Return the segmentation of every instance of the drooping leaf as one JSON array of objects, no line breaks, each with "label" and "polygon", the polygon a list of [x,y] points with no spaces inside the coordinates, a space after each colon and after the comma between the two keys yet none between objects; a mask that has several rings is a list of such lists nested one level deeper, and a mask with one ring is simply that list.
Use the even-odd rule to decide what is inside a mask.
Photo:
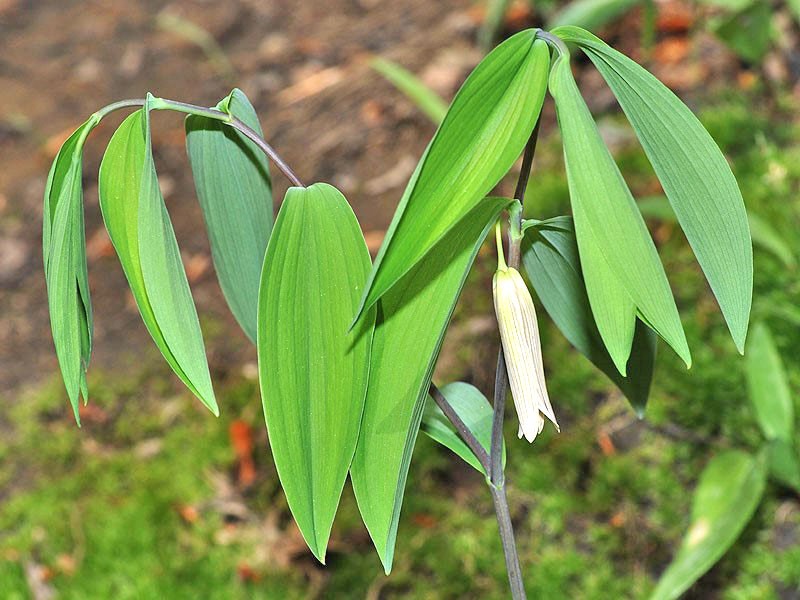
[{"label": "drooping leaf", "polygon": [[600,135],[576,84],[566,55],[556,59],[550,77],[550,90],[556,102],[558,120],[562,135],[566,168],[580,258],[590,304],[599,332],[618,370],[624,375],[633,338],[636,314],[661,336],[689,366],[691,359],[683,330],[666,276],[644,222],[628,187]]},{"label": "drooping leaf", "polygon": [[526,228],[522,248],[522,260],[530,282],[548,314],[570,343],[613,381],[625,395],[639,415],[643,415],[649,393],[653,372],[656,347],[656,338],[652,331],[641,322],[637,321],[631,354],[627,364],[627,376],[623,377],[617,369],[604,345],[593,317],[580,264],[572,219],[568,217],[557,217]]},{"label": "drooping leaf", "polygon": [[690,526],[674,559],[662,576],[650,600],[676,599],[717,562],[734,543],[756,510],[764,491],[767,473],[765,452],[755,457],[741,451],[731,450],[714,456],[702,473],[693,501]]},{"label": "drooping leaf", "polygon": [[[440,391],[464,423],[488,453],[490,454],[493,415],[492,405],[479,389],[465,382],[453,382],[442,387]],[[422,419],[422,431],[434,440],[449,449],[482,474],[487,475],[479,460],[463,440],[433,399],[428,396]]]},{"label": "drooping leaf", "polygon": [[370,267],[369,253],[354,213],[341,193],[330,185],[319,183],[306,188],[291,187],[287,192],[266,251],[259,293],[257,341],[261,392],[272,454],[291,511],[312,553],[323,563],[331,527],[358,438],[366,392],[375,310],[366,315],[359,327],[348,333],[348,327],[359,301]]},{"label": "drooping leaf", "polygon": [[[191,114],[185,121],[187,147],[196,189],[206,224],[214,263],[221,288],[234,316],[248,337],[255,343],[257,315],[258,285],[264,255],[272,226],[272,194],[268,160],[255,144],[233,128],[217,120]],[[236,117],[261,134],[261,128],[255,111],[242,91],[235,89],[217,105],[218,109]]]},{"label": "drooping leaf", "polygon": [[[781,235],[763,218],[747,210],[747,216],[753,245],[772,254],[786,266],[792,268],[796,265],[796,260],[789,246]],[[640,211],[645,218],[653,218],[668,222],[677,222],[677,218],[665,196],[650,196],[636,200]]]},{"label": "drooping leaf", "polygon": [[412,73],[396,63],[385,58],[376,58],[371,62],[371,66],[411,100],[416,106],[436,124],[440,123],[444,118],[447,111],[447,103],[421,81]]},{"label": "drooping leaf", "polygon": [[434,366],[453,310],[477,251],[491,226],[508,203],[508,199],[488,198],[481,202],[456,225],[434,249],[381,298],[372,350],[370,378],[360,436],[351,468],[351,477],[360,512],[387,573],[391,570],[398,524],[408,470],[422,415]]},{"label": "drooping leaf", "polygon": [[159,187],[152,154],[149,120],[150,103],[152,96],[148,95],[146,106],[125,119],[113,136],[107,148],[100,167],[99,182],[100,204],[105,224],[144,322],[154,341],[176,374],[199,399],[217,416],[218,409],[210,378],[201,330],[175,236]]},{"label": "drooping leaf", "polygon": [[573,0],[551,18],[547,28],[554,28],[558,26],[567,25],[579,26],[588,30],[596,30],[620,17],[637,5],[642,4],[645,0]]},{"label": "drooping leaf", "polygon": [[590,33],[575,27],[561,27],[552,32],[566,41],[578,44],[587,54],[610,86],[631,123],[656,173],[718,301],[737,348],[743,353],[751,306],[753,277],[752,246],[742,195],[730,167],[715,142],[690,110],[665,86],[646,70]]},{"label": "drooping leaf", "polygon": [[486,196],[511,167],[520,154],[538,118],[544,96],[549,62],[549,53],[546,42],[536,39],[535,30],[526,30],[513,36],[494,49],[474,70],[459,91],[420,163],[417,177],[413,178],[399,204],[377,257],[365,290],[359,313],[372,305],[422,258],[451,229]]},{"label": "drooping leaf", "polygon": [[784,366],[769,330],[763,323],[758,323],[752,327],[748,340],[745,366],[749,397],[759,424],[767,440],[778,439],[791,442],[795,436],[794,407]]},{"label": "drooping leaf", "polygon": [[94,114],[65,141],[55,158],[48,177],[44,195],[43,226],[43,256],[52,334],[62,376],[76,421],[80,425],[79,394],[87,401],[88,390],[86,373],[91,353],[93,323],[87,272],[82,180],[82,154],[85,139],[100,119]]}]

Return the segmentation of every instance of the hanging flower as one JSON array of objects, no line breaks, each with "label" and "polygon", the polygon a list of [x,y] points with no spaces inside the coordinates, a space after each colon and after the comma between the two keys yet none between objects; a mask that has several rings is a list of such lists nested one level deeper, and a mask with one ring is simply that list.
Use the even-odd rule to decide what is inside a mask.
[{"label": "hanging flower", "polygon": [[547,392],[544,375],[538,325],[533,302],[529,291],[518,271],[501,263],[494,276],[493,285],[495,308],[510,386],[519,421],[519,438],[525,437],[531,443],[542,430],[545,416],[559,429]]}]

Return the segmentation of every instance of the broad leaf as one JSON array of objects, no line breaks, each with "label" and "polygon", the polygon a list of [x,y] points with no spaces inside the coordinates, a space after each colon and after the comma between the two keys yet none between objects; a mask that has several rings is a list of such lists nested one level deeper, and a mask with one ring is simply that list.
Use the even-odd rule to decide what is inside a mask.
[{"label": "broad leaf", "polygon": [[522,260],[530,282],[544,307],[556,325],[570,342],[621,389],[639,415],[643,415],[649,393],[653,372],[656,347],[656,338],[652,331],[641,322],[637,321],[631,354],[627,366],[627,377],[623,377],[617,369],[604,345],[593,317],[579,260],[572,219],[568,217],[556,217],[525,229]]},{"label": "broad leaf", "polygon": [[217,416],[218,410],[210,378],[201,330],[175,236],[159,187],[152,154],[149,120],[149,107],[152,96],[148,95],[147,105],[124,120],[110,141],[101,164],[99,178],[100,205],[107,230],[118,255],[144,323],[164,357],[178,376],[197,397]]},{"label": "broad leaf", "polygon": [[76,421],[80,425],[79,394],[87,401],[88,391],[86,373],[91,353],[93,323],[87,271],[83,205],[82,172],[82,154],[85,139],[100,120],[94,116],[76,130],[64,143],[55,158],[48,177],[44,195],[43,226],[43,253],[52,335],[63,379]]},{"label": "broad leaf", "polygon": [[[782,262],[785,266],[793,268],[796,264],[796,260],[791,249],[782,236],[774,229],[772,225],[761,217],[747,210],[747,216],[753,245],[772,254]],[[665,196],[651,196],[636,200],[640,211],[645,218],[654,218],[668,222],[677,222],[677,218]]]},{"label": "broad leaf", "polygon": [[767,473],[766,456],[764,452],[755,457],[741,451],[730,450],[714,456],[702,473],[693,501],[690,526],[673,561],[664,573],[652,595],[651,600],[676,599],[717,562],[734,543],[756,510],[764,491]]},{"label": "broad leaf", "polygon": [[763,323],[757,323],[752,329],[749,335],[745,360],[746,376],[749,395],[757,420],[767,440],[779,439],[791,443],[795,436],[794,407],[784,366],[769,330]]},{"label": "broad leaf", "polygon": [[637,134],[717,299],[738,349],[743,352],[751,306],[753,278],[752,246],[744,204],[738,185],[727,162],[715,142],[690,110],[661,82],[638,64],[586,31],[573,27],[561,27],[552,32],[566,41],[578,44],[587,54],[610,86]]},{"label": "broad leaf", "polygon": [[600,135],[574,80],[567,56],[560,56],[554,64],[550,79],[550,90],[555,99],[559,125],[562,134],[567,175],[571,198],[577,242],[590,305],[599,331],[617,369],[624,375],[631,348],[637,314],[666,341],[689,366],[691,359],[683,330],[669,285],[652,240],[629,189]]},{"label": "broad leaf", "polygon": [[[490,453],[493,416],[492,406],[483,393],[472,385],[464,382],[453,382],[442,387],[440,391],[464,423],[488,453]],[[427,400],[422,420],[422,429],[427,435],[453,452],[478,471],[488,476],[478,459],[461,437],[430,395]]]},{"label": "broad leaf", "polygon": [[312,553],[323,563],[331,527],[358,438],[366,391],[375,311],[370,311],[355,330],[348,333],[348,326],[357,307],[370,266],[369,254],[355,215],[341,193],[330,185],[319,183],[306,188],[292,187],[286,192],[265,257],[259,292],[257,344],[261,393],[273,458],[291,511]]},{"label": "broad leaf", "polygon": [[[258,283],[264,255],[272,226],[272,190],[267,158],[252,141],[228,125],[210,118],[190,114],[185,121],[187,147],[196,189],[206,224],[214,263],[221,288],[234,316],[248,337],[255,342],[257,317]],[[235,89],[217,105],[218,109],[236,117],[261,134],[261,128],[255,111],[242,91]]]},{"label": "broad leaf", "polygon": [[459,91],[420,163],[417,176],[411,180],[399,204],[377,257],[367,284],[359,313],[373,304],[431,250],[433,246],[490,192],[511,167],[522,151],[538,118],[544,96],[549,65],[549,53],[546,42],[536,39],[535,30],[526,30],[508,39],[492,51],[474,70]]},{"label": "broad leaf", "polygon": [[371,358],[370,379],[361,430],[351,470],[353,487],[361,514],[387,573],[391,570],[398,524],[408,470],[434,367],[453,310],[477,251],[491,226],[508,203],[508,199],[488,198],[478,204],[434,249],[394,286],[380,301]]},{"label": "broad leaf", "polygon": [[396,63],[384,58],[377,58],[371,62],[371,66],[411,100],[418,108],[436,124],[440,123],[444,118],[447,112],[447,103],[421,81],[412,73]]}]

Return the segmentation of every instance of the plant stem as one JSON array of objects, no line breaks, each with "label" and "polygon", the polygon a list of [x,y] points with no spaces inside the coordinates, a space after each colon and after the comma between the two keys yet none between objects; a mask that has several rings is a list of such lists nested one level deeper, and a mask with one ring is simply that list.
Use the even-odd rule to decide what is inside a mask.
[{"label": "plant stem", "polygon": [[438,387],[431,383],[429,392],[436,403],[448,419],[453,425],[483,467],[485,472],[488,474],[490,466],[490,461],[489,456],[482,444],[477,439],[447,400]]},{"label": "plant stem", "polygon": [[[294,186],[305,187],[301,181],[294,172],[269,143],[266,142],[260,134],[236,117],[219,110],[162,98],[154,98],[151,102],[151,108],[155,110],[170,110],[210,118],[226,124],[239,131],[257,145],[260,149],[290,181]],[[107,105],[94,113],[101,118],[118,109],[141,106],[145,105],[145,99],[127,99]]]},{"label": "plant stem", "polygon": [[[503,424],[505,413],[505,403],[509,384],[504,355],[501,345],[498,355],[495,381],[492,434],[490,454],[491,465],[489,482],[501,539],[512,596],[513,600],[524,600],[526,597],[505,488],[505,481],[503,465]],[[519,206],[510,212],[509,250],[507,257],[508,266],[517,269],[520,263],[522,234],[522,217],[525,192],[529,178],[539,133],[540,120],[538,120],[532,132],[525,149],[521,169],[514,196],[519,201]]]},{"label": "plant stem", "polygon": [[489,484],[503,548],[507,572],[513,600],[526,600],[526,595],[514,535],[504,484],[499,487]]}]

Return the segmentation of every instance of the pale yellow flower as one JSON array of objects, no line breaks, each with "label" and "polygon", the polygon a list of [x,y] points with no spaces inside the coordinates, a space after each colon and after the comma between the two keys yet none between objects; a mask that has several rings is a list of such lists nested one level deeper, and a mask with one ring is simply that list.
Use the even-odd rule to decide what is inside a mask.
[{"label": "pale yellow flower", "polygon": [[559,429],[547,392],[544,374],[538,325],[532,297],[519,272],[515,268],[501,266],[495,274],[493,282],[494,302],[511,391],[519,421],[519,437],[524,437],[531,443],[542,430],[545,416]]}]

